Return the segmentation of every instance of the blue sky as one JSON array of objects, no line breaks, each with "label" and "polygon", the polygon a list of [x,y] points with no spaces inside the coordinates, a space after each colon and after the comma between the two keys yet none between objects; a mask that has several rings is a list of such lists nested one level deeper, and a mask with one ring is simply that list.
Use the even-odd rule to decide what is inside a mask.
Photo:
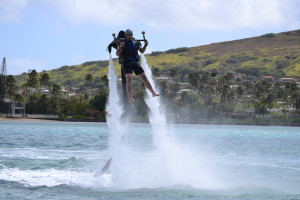
[{"label": "blue sky", "polygon": [[108,58],[107,46],[112,39],[111,33],[128,28],[133,29],[135,38],[141,38],[141,32],[146,30],[146,37],[149,41],[147,53],[154,51],[162,51],[173,48],[195,46],[255,36],[273,32],[274,33],[297,29],[300,29],[300,0],[189,0],[185,1],[179,0],[97,0],[0,0],[0,58],[6,57],[8,74],[19,74],[33,68],[39,71],[52,69],[67,65],[80,64],[87,61],[104,60]]}]

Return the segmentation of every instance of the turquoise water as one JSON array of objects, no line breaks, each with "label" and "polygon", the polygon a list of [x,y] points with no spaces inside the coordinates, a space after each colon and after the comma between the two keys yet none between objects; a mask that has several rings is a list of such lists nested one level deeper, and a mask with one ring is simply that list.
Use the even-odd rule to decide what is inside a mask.
[{"label": "turquoise water", "polygon": [[[170,171],[160,171],[156,162],[150,162],[156,150],[153,144],[151,126],[147,124],[134,124],[130,125],[120,147],[129,149],[123,157],[126,161],[119,168],[124,167],[125,174],[118,171],[118,176],[122,175],[126,176],[126,182],[122,178],[115,178],[110,170],[100,178],[93,175],[100,170],[110,156],[108,145],[109,130],[105,124],[99,123],[43,122],[26,122],[4,121],[0,123],[0,199],[300,199],[300,128],[294,127],[234,126],[204,125],[174,125],[169,127],[173,133],[171,137],[180,146],[174,149],[170,148],[163,155],[170,165],[163,169],[170,169]],[[181,158],[180,152],[181,148],[187,160]],[[161,179],[153,175],[160,174]],[[167,142],[165,146],[171,146]],[[190,163],[194,165],[192,169]],[[164,173],[169,175],[164,177]]]}]

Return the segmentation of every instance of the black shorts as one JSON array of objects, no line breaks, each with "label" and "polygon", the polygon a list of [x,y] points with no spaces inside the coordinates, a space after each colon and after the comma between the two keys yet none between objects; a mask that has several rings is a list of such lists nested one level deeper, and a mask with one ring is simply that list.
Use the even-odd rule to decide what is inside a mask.
[{"label": "black shorts", "polygon": [[136,75],[139,75],[143,73],[144,73],[144,71],[140,64],[141,63],[135,62],[130,62],[128,63],[124,63],[122,66],[122,67],[123,72],[125,75],[129,73],[132,74],[132,70]]}]

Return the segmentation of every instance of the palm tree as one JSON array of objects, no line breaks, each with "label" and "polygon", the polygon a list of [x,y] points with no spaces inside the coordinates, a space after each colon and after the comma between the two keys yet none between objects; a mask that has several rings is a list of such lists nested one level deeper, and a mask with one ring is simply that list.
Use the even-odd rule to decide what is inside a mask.
[{"label": "palm tree", "polygon": [[[242,97],[245,91],[244,87],[241,85],[239,86],[238,87],[236,91],[237,97],[240,97],[238,98]],[[237,102],[236,100],[235,103]]]},{"label": "palm tree", "polygon": [[205,87],[208,83],[210,76],[211,75],[207,72],[203,74],[199,79],[198,95],[198,99],[200,97],[200,93],[203,98],[203,91]]},{"label": "palm tree", "polygon": [[245,89],[244,98],[244,105],[246,102],[246,97],[249,91],[250,90],[251,90],[253,85],[252,82],[248,81],[247,80],[244,84]]},{"label": "palm tree", "polygon": [[276,106],[276,98],[274,94],[272,93],[268,94],[267,93],[267,97],[264,99],[264,103],[267,108],[269,108],[269,112],[270,112],[272,108]]},{"label": "palm tree", "polygon": [[199,79],[200,77],[198,73],[192,73],[188,75],[188,82],[192,88],[196,89],[197,91],[199,87]]},{"label": "palm tree", "polygon": [[290,98],[291,103],[294,110],[295,110],[299,97],[299,88],[298,88],[296,83],[287,83],[285,87],[285,88],[287,91],[287,93]]},{"label": "palm tree", "polygon": [[61,88],[59,84],[52,84],[54,85],[50,86],[50,91],[51,97],[49,103],[49,108],[47,108],[47,112],[49,111],[50,113],[55,114],[59,114],[61,113],[60,98],[59,98],[61,94]]}]

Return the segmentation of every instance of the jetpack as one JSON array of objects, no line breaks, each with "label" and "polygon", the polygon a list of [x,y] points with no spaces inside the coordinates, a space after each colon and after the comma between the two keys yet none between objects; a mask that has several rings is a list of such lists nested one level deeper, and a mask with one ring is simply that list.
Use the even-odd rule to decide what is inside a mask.
[{"label": "jetpack", "polygon": [[[107,49],[109,52],[110,54],[112,49],[112,48],[117,49],[117,47],[120,43],[121,42],[125,40],[125,33],[122,29],[118,34],[117,38],[115,33],[112,34],[113,38],[113,41],[108,45]],[[145,36],[145,31],[143,31],[142,34],[143,35],[143,39],[139,39],[137,40],[134,38],[132,39],[139,42],[144,41],[146,41]]]}]

